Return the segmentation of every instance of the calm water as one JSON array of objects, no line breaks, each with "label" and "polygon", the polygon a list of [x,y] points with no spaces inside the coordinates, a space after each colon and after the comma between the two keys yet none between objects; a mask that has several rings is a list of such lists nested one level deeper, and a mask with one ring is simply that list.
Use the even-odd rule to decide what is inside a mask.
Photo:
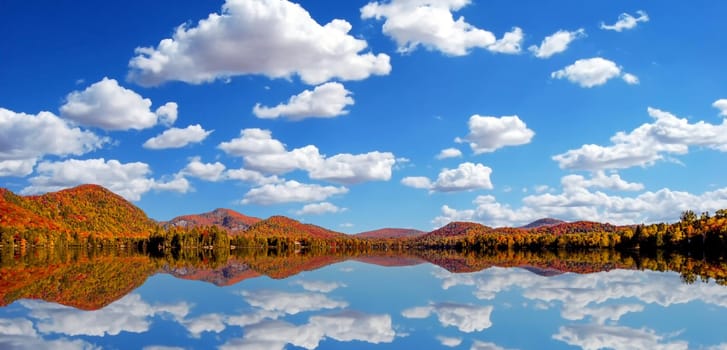
[{"label": "calm water", "polygon": [[0,348],[105,349],[362,349],[376,348],[395,349],[597,349],[601,348],[634,349],[727,349],[727,333],[723,330],[727,316],[727,288],[711,282],[683,283],[678,273],[618,269],[587,274],[557,273],[550,270],[494,267],[473,273],[452,273],[438,266],[422,263],[410,266],[388,267],[349,260],[302,272],[283,279],[274,279],[245,270],[244,266],[211,277],[183,268],[171,269],[179,278],[167,273],[154,273],[142,284],[101,309],[88,311],[36,299],[18,299],[0,310]]}]

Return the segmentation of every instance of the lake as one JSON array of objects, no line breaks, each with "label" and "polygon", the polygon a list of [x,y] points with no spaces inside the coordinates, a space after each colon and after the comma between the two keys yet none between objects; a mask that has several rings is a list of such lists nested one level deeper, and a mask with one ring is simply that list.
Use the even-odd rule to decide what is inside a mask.
[{"label": "lake", "polygon": [[[727,335],[723,328],[727,315],[727,288],[704,276],[723,264],[700,265],[700,260],[628,257],[606,253],[590,253],[574,258],[561,255],[519,255],[513,252],[487,257],[454,253],[402,254],[311,254],[257,255],[212,257],[201,255],[185,260],[177,256],[156,258],[126,253],[54,253],[34,252],[25,257],[4,257],[0,278],[0,294],[6,306],[0,308],[0,348],[5,349],[285,349],[580,349],[722,349],[727,347]],[[674,265],[703,271],[701,277]]]}]

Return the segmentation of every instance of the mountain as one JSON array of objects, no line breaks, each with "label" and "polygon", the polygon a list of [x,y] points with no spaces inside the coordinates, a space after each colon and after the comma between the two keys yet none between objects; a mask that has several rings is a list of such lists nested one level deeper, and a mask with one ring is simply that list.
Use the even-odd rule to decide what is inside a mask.
[{"label": "mountain", "polygon": [[476,223],[468,222],[452,222],[438,229],[421,236],[418,238],[426,238],[445,237],[465,235],[472,233],[482,233],[491,232],[493,229],[487,226]]},{"label": "mountain", "polygon": [[258,218],[247,216],[230,209],[218,208],[211,212],[199,214],[183,215],[161,223],[165,227],[172,227],[170,226],[190,228],[201,226],[216,226],[224,229],[232,235],[247,230],[250,226],[262,220]]},{"label": "mountain", "polygon": [[37,229],[57,233],[63,232],[76,233],[82,236],[93,234],[103,237],[126,238],[146,237],[156,229],[157,225],[153,220],[149,219],[143,211],[120,196],[98,185],[82,185],[77,187],[35,196],[19,196],[6,189],[0,189],[0,229],[23,231]]},{"label": "mountain", "polygon": [[388,228],[384,228],[376,230],[363,232],[354,235],[355,237],[362,238],[406,238],[417,237],[425,234],[425,232],[414,229]]},{"label": "mountain", "polygon": [[561,220],[552,218],[541,218],[519,228],[527,229],[531,229],[535,228],[544,227],[554,226],[566,222]]},{"label": "mountain", "polygon": [[258,222],[249,227],[244,235],[256,235],[263,236],[282,235],[295,238],[305,237],[309,237],[321,239],[332,238],[342,238],[347,236],[345,234],[333,231],[311,224],[305,224],[284,216],[273,216],[269,218]]}]

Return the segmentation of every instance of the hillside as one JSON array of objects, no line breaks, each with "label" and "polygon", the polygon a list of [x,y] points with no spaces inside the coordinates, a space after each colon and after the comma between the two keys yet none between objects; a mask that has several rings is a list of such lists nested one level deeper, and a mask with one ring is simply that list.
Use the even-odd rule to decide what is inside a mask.
[{"label": "hillside", "polygon": [[378,238],[382,239],[401,238],[408,238],[417,237],[425,234],[425,232],[414,229],[388,228],[385,228],[376,230],[363,232],[354,235],[354,237],[363,238]]},{"label": "hillside", "polygon": [[484,233],[491,232],[493,229],[487,226],[476,223],[468,222],[452,222],[440,228],[430,232],[420,237],[421,238],[425,238],[448,237],[479,233]]},{"label": "hillside", "polygon": [[203,226],[216,226],[225,230],[230,234],[234,235],[247,230],[252,225],[262,220],[261,219],[244,215],[230,209],[219,208],[207,213],[185,215],[176,217],[166,222],[159,223],[165,227],[178,227],[191,228]]},{"label": "hillside", "polygon": [[282,216],[273,216],[269,218],[258,222],[248,228],[244,235],[257,236],[263,236],[261,237],[280,235],[292,238],[307,237],[322,239],[347,237],[346,235],[338,232],[333,231],[311,224],[304,224],[298,221]]},{"label": "hillside", "polygon": [[526,225],[520,227],[520,228],[527,229],[532,229],[536,228],[553,226],[564,223],[566,222],[558,219],[550,218],[543,218],[534,221]]},{"label": "hillside", "polygon": [[61,232],[76,233],[82,236],[93,234],[100,237],[129,238],[146,237],[158,227],[143,211],[118,195],[98,185],[82,185],[77,187],[35,196],[19,196],[7,190],[0,190],[0,229],[21,232],[32,230],[42,230],[56,233]]}]

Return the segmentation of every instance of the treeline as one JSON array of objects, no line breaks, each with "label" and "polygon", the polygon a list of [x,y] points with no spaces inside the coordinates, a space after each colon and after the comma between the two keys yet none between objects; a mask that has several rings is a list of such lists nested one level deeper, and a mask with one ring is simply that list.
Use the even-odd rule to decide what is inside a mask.
[{"label": "treeline", "polygon": [[698,216],[692,211],[683,212],[678,222],[670,224],[662,223],[657,224],[624,226],[598,225],[596,230],[581,225],[563,224],[550,227],[527,230],[510,228],[486,230],[477,229],[469,230],[460,235],[440,236],[426,235],[414,241],[416,247],[428,249],[450,249],[481,251],[516,249],[534,250],[541,249],[569,249],[569,250],[602,248],[606,249],[650,251],[661,250],[695,254],[727,254],[727,210],[723,209],[711,215],[707,211]]}]

